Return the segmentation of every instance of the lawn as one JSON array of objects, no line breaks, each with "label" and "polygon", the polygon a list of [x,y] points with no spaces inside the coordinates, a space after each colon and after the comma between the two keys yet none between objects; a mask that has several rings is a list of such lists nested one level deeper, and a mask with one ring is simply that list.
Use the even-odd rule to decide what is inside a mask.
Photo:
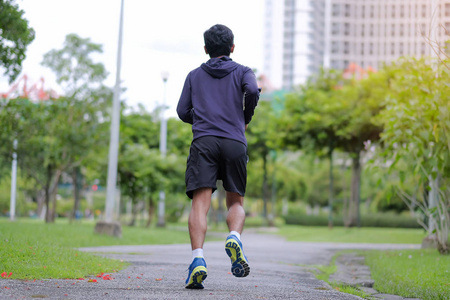
[{"label": "lawn", "polygon": [[425,300],[429,299],[438,300],[450,299],[450,255],[440,255],[437,250],[425,249],[419,250],[372,251],[362,253],[366,258],[366,263],[370,268],[372,277],[375,281],[375,289],[380,292],[398,295],[403,297],[418,298]]},{"label": "lawn", "polygon": [[[375,281],[375,289],[381,293],[391,294],[414,298],[438,300],[450,299],[450,256],[440,255],[438,251],[433,249],[421,249],[417,250],[373,251],[357,251],[366,257],[366,263],[370,268],[372,277]],[[292,241],[351,243],[384,243],[407,244],[420,244],[425,236],[423,229],[377,228],[353,228],[335,227],[331,230],[326,227],[314,227],[287,225],[279,229],[277,233]],[[336,271],[335,256],[330,266],[317,266],[321,273],[315,275],[320,279],[327,281],[330,274]],[[367,297],[365,293],[353,288],[342,286],[335,286],[342,291],[363,297]]]},{"label": "lawn", "polygon": [[281,227],[277,233],[278,234],[285,237],[290,241],[319,242],[353,243],[384,243],[407,244],[420,244],[426,235],[424,230],[420,229],[386,228],[375,228],[369,227],[355,228],[335,227],[331,230],[327,227],[306,226],[286,225]]},{"label": "lawn", "polygon": [[90,246],[125,245],[138,245],[184,243],[189,243],[189,236],[187,232],[173,229],[132,227],[122,226],[123,238],[117,238],[104,235],[94,234],[94,228],[95,224],[91,222],[69,224],[67,220],[59,220],[54,224],[46,224],[41,220],[22,219],[13,223],[6,219],[0,219],[0,273],[7,276],[12,273],[10,278],[19,279],[66,278],[79,278],[104,272],[108,273],[124,268],[127,264],[119,261],[104,258],[87,253],[77,251],[76,248]]}]

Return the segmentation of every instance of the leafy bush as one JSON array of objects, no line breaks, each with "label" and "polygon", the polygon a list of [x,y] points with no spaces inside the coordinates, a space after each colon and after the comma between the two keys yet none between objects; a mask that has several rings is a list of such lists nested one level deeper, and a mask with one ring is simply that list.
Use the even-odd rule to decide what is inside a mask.
[{"label": "leafy bush", "polygon": [[[361,216],[361,227],[376,227],[399,228],[421,228],[415,219],[409,216],[402,215],[391,213],[376,213],[372,214],[366,215]],[[328,216],[324,215],[314,216],[315,215],[289,214],[284,218],[287,225],[288,224],[296,225],[313,226],[328,226]],[[333,216],[333,226],[343,226],[343,220],[342,216]]]}]

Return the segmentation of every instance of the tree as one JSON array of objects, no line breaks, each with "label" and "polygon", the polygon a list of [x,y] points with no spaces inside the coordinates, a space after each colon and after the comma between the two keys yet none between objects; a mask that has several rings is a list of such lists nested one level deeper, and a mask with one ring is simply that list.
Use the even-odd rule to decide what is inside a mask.
[{"label": "tree", "polygon": [[22,70],[22,63],[26,56],[25,54],[28,46],[35,38],[35,33],[33,28],[29,27],[27,20],[23,18],[24,11],[19,9],[14,0],[1,0],[0,4],[0,66],[6,69],[4,73],[9,79],[9,83],[11,83],[15,80]]},{"label": "tree", "polygon": [[342,87],[339,97],[344,108],[344,114],[347,119],[344,126],[336,133],[341,141],[340,148],[349,154],[352,160],[352,172],[351,195],[344,222],[346,226],[360,226],[360,192],[362,165],[361,158],[362,154],[365,150],[365,143],[374,143],[378,141],[383,128],[376,118],[385,105],[385,99],[387,94],[389,79],[382,71],[377,73],[369,73],[367,78],[357,81],[353,81],[349,84]]},{"label": "tree", "polygon": [[334,198],[333,165],[333,153],[336,148],[340,147],[340,142],[338,132],[345,122],[345,114],[342,113],[341,98],[336,96],[339,91],[336,88],[343,80],[342,74],[334,70],[322,70],[319,74],[310,78],[306,84],[300,87],[298,92],[289,94],[286,97],[285,109],[279,121],[278,128],[280,142],[284,147],[288,147],[295,150],[302,149],[306,152],[318,154],[319,157],[327,156],[329,160],[329,199],[328,203],[330,212],[329,219],[329,226],[332,227],[332,214]]},{"label": "tree", "polygon": [[[400,183],[396,189],[399,195],[416,215],[418,222],[428,231],[429,235],[436,235],[439,251],[446,254],[450,252],[448,237],[450,225],[450,130],[450,88],[448,84],[450,77],[450,71],[444,64],[434,67],[430,60],[424,59],[404,59],[392,65],[388,70],[393,74],[388,104],[384,112],[380,116],[385,128],[382,137],[384,148],[383,156],[391,163],[390,172],[399,175]],[[417,177],[414,191],[410,192],[404,187],[405,177]],[[399,161],[404,163],[399,167]],[[423,220],[424,215],[428,221]]]},{"label": "tree", "polygon": [[361,153],[364,149],[364,142],[369,140],[374,141],[378,140],[382,127],[375,123],[374,117],[379,113],[384,104],[383,97],[383,89],[386,85],[384,81],[384,77],[377,74],[370,74],[368,78],[360,81],[350,79],[346,81],[338,71],[330,70],[322,70],[318,75],[313,77],[297,92],[287,96],[286,108],[279,124],[285,130],[278,130],[285,145],[315,153],[320,157],[327,156],[330,162],[329,175],[329,206],[330,210],[329,225],[332,226],[332,215],[334,196],[333,163],[333,152],[338,149],[349,154],[352,159],[352,174],[351,195],[345,221],[346,226],[355,226],[359,224],[360,181],[361,175]]},{"label": "tree", "polygon": [[[79,178],[83,161],[94,147],[98,146],[105,135],[99,133],[99,123],[104,121],[108,116],[103,113],[111,99],[111,90],[103,86],[103,81],[108,76],[103,64],[94,62],[91,56],[97,53],[102,53],[101,45],[93,43],[88,38],[84,39],[74,34],[68,34],[61,50],[52,50],[45,54],[42,64],[55,72],[57,81],[62,87],[66,96],[58,100],[49,107],[57,109],[50,117],[54,119],[48,124],[56,124],[48,133],[53,134],[52,139],[56,143],[52,153],[57,154],[50,157],[46,164],[46,168],[51,166],[56,168],[53,180],[56,186],[63,171],[70,171],[72,175],[72,182],[74,189],[74,208],[72,214],[73,218],[78,209],[80,198]],[[47,210],[52,214],[48,216],[47,221],[54,221],[55,206],[52,211]],[[56,205],[55,198],[53,204]]]},{"label": "tree", "polygon": [[[156,199],[161,188],[170,190],[172,194],[184,193],[185,189],[184,177],[185,163],[186,158],[192,138],[191,127],[176,119],[168,119],[168,154],[164,159],[159,152],[159,131],[158,109],[150,113],[146,111],[144,107],[140,106],[136,109],[130,109],[122,115],[120,128],[121,136],[120,142],[118,171],[122,195],[129,198],[133,205],[133,215],[130,225],[135,225],[137,209],[148,203],[148,216],[147,227],[151,224],[155,209]],[[174,211],[179,206],[175,202]]]},{"label": "tree", "polygon": [[[262,191],[261,193],[264,205],[263,215],[267,220],[270,225],[273,225],[273,219],[275,215],[275,210],[272,206],[272,216],[270,219],[268,212],[269,189],[268,168],[268,164],[271,159],[269,155],[270,153],[274,153],[274,146],[273,139],[275,127],[271,124],[274,124],[275,116],[270,102],[264,101],[260,101],[258,107],[255,111],[255,115],[248,127],[246,135],[247,135],[248,149],[250,159],[262,159]],[[274,157],[272,154],[272,161],[274,161]]]}]

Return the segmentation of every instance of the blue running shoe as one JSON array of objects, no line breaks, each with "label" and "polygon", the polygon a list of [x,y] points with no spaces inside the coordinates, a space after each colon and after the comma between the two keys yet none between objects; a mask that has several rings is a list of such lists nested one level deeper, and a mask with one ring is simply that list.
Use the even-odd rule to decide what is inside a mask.
[{"label": "blue running shoe", "polygon": [[191,289],[203,289],[204,287],[202,283],[206,278],[207,276],[207,272],[206,263],[203,257],[196,257],[193,261],[189,267],[189,272],[188,276],[186,280],[186,288]]},{"label": "blue running shoe", "polygon": [[225,246],[225,250],[228,256],[230,257],[232,265],[231,270],[232,274],[236,277],[244,277],[248,276],[250,272],[250,268],[248,262],[248,260],[244,254],[242,244],[237,237],[233,235],[229,235],[226,240]]}]

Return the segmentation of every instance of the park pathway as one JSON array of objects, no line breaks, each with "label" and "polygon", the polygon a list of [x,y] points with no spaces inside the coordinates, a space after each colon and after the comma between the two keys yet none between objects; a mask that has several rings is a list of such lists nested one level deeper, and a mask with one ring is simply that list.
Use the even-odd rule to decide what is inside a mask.
[{"label": "park pathway", "polygon": [[344,249],[387,249],[418,248],[420,245],[348,244],[293,242],[287,242],[283,238],[270,234],[260,234],[247,229],[242,236],[245,252],[250,262],[251,272],[247,278],[236,278],[230,274],[230,261],[224,250],[225,233],[217,234],[223,241],[206,242],[204,248],[208,271],[204,290],[190,290],[183,288],[187,273],[187,268],[191,258],[190,245],[116,246],[85,248],[81,250],[112,258],[123,260],[132,263],[129,267],[119,272],[111,274],[112,281],[92,276],[97,282],[89,282],[88,277],[84,280],[38,280],[34,282],[14,280],[8,281],[8,288],[1,288],[0,299],[34,299],[39,298],[62,299],[308,299],[313,300],[338,299],[361,299],[355,296],[346,294],[333,289],[326,283],[315,278],[310,269],[315,265],[327,265],[336,251]]}]

